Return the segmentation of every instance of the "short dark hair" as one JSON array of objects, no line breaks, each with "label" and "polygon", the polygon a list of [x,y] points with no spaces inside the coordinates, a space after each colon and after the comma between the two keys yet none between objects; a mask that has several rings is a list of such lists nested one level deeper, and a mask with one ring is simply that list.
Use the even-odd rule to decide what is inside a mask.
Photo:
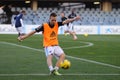
[{"label": "short dark hair", "polygon": [[58,15],[55,13],[51,13],[50,16],[51,18],[51,16],[56,17]]},{"label": "short dark hair", "polygon": [[61,13],[65,14],[63,10]]},{"label": "short dark hair", "polygon": [[25,10],[21,10],[21,13],[25,13]]}]

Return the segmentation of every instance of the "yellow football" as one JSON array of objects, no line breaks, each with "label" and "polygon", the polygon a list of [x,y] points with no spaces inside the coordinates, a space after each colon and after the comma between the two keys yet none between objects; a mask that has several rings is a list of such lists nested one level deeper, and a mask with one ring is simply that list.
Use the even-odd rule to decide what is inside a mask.
[{"label": "yellow football", "polygon": [[62,63],[61,61],[60,67],[64,69],[69,69],[71,65],[71,62],[69,60],[65,59]]},{"label": "yellow football", "polygon": [[83,35],[86,37],[88,37],[88,34],[86,33]]}]

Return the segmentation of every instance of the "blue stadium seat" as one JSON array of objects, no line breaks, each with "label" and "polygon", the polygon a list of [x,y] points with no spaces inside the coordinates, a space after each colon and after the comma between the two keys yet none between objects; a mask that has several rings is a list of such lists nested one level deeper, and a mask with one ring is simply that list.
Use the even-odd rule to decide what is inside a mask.
[{"label": "blue stadium seat", "polygon": [[[119,25],[120,23],[120,9],[118,9],[112,8],[114,9],[110,12],[104,12],[102,11],[98,8],[94,9],[96,8],[85,8],[87,9],[83,8],[76,8],[76,12],[78,16],[79,14],[81,18],[81,20],[74,22],[75,24],[88,25]],[[13,11],[19,11],[23,9],[26,10],[26,14],[27,13],[24,17],[24,19],[27,25],[28,24],[42,24],[44,22],[48,21],[49,16],[51,12],[56,12],[58,16],[59,17],[60,17],[60,13],[63,11],[64,11],[66,16],[68,16],[71,12],[72,11],[68,8],[59,8],[55,7],[54,9],[54,7],[50,8],[43,8],[39,7],[37,11],[33,11],[31,8],[27,8],[23,7],[24,8],[16,7],[17,8],[13,7],[12,10]],[[5,16],[4,19],[1,19],[0,22],[1,23],[6,20]],[[59,21],[60,21],[60,18],[56,19]],[[3,18],[2,16],[1,18]]]}]

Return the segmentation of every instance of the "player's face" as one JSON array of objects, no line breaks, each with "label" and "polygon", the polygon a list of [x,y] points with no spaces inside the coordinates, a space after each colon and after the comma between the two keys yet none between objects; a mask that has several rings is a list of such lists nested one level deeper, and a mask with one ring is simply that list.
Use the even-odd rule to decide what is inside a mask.
[{"label": "player's face", "polygon": [[23,15],[26,15],[26,12],[24,12]]},{"label": "player's face", "polygon": [[51,16],[50,19],[50,24],[54,25],[57,19],[56,18],[58,17],[55,17]]},{"label": "player's face", "polygon": [[64,17],[64,13],[61,13],[61,17]]}]

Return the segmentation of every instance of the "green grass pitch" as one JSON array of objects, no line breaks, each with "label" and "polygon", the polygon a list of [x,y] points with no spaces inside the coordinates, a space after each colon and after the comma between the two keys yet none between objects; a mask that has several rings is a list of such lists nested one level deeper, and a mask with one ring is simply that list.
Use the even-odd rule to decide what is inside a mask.
[{"label": "green grass pitch", "polygon": [[[66,55],[66,58],[71,61],[71,67],[67,70],[60,69],[59,72],[64,75],[60,76],[53,76],[48,75],[49,73],[49,71],[46,62],[46,56],[45,56],[42,44],[42,36],[40,35],[34,35],[27,39],[21,42],[18,42],[17,39],[17,35],[13,34],[10,35],[6,34],[0,34],[0,80],[120,80],[120,35],[90,35],[87,37],[82,36],[84,35],[78,35],[78,40],[74,41],[70,35],[66,36],[62,35],[59,35],[59,43],[60,45],[63,49]],[[53,59],[54,65],[56,60],[57,59]]]}]

